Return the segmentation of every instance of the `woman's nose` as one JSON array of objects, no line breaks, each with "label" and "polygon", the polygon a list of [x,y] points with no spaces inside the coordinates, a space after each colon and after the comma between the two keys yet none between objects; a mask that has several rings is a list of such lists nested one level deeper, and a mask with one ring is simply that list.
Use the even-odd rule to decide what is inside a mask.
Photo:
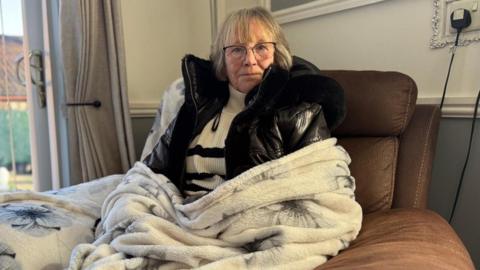
[{"label": "woman's nose", "polygon": [[244,62],[245,62],[246,65],[256,65],[257,63],[256,57],[252,49],[247,49]]}]

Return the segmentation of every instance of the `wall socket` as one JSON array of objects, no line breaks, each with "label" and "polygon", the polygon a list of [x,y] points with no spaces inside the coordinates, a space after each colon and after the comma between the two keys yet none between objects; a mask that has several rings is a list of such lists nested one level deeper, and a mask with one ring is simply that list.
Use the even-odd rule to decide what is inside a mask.
[{"label": "wall socket", "polygon": [[456,35],[457,30],[451,27],[450,15],[454,10],[459,9],[465,9],[470,11],[471,19],[471,25],[461,31],[463,32],[476,31],[480,31],[480,0],[446,0],[446,10],[445,17],[444,21],[446,25],[445,30],[445,36],[452,36]]}]

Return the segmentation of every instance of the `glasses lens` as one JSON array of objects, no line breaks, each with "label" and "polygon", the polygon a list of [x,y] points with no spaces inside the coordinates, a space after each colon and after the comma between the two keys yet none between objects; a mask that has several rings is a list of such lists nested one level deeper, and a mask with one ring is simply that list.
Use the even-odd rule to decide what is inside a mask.
[{"label": "glasses lens", "polygon": [[243,58],[246,53],[246,48],[242,46],[231,46],[233,47],[228,47],[226,50],[226,54],[231,57],[238,59]]},{"label": "glasses lens", "polygon": [[273,52],[273,44],[271,43],[258,43],[260,44],[256,44],[253,49],[256,55],[261,58],[266,58],[270,56]]},{"label": "glasses lens", "polygon": [[[263,43],[259,43],[252,47],[251,49],[257,59],[264,59],[272,56],[274,51],[274,43],[270,42],[267,42]],[[242,59],[246,56],[248,48],[238,45],[240,46],[230,46],[225,48],[225,52],[228,57],[231,57],[235,59]]]}]

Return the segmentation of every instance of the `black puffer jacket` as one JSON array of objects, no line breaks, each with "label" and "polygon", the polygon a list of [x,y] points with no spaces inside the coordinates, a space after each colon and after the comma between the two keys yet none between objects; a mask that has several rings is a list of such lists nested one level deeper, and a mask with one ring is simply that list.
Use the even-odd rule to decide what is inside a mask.
[{"label": "black puffer jacket", "polygon": [[[230,179],[248,169],[259,164],[281,157],[314,142],[330,137],[330,130],[336,127],[343,120],[345,113],[343,90],[333,79],[319,75],[319,71],[313,64],[294,56],[292,68],[288,71],[272,65],[265,72],[261,83],[247,94],[245,100],[246,108],[233,119],[225,143],[226,178]],[[227,82],[217,80],[213,73],[211,62],[200,59],[192,55],[187,55],[182,62],[182,71],[185,84],[185,102],[177,115],[151,153],[143,162],[155,172],[165,174],[179,189],[183,191],[186,152],[192,139],[201,132],[205,125],[219,113],[228,100],[229,91]]]}]

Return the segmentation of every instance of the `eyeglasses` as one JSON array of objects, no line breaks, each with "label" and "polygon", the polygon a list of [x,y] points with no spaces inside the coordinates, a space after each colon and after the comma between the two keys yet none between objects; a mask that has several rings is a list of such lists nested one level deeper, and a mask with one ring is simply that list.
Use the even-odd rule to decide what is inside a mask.
[{"label": "eyeglasses", "polygon": [[247,54],[247,50],[251,50],[256,58],[256,59],[261,60],[268,58],[272,56],[275,49],[275,42],[262,42],[256,44],[252,47],[247,47],[240,45],[233,45],[224,47],[223,49],[227,57],[230,57],[236,60],[242,60]]}]

